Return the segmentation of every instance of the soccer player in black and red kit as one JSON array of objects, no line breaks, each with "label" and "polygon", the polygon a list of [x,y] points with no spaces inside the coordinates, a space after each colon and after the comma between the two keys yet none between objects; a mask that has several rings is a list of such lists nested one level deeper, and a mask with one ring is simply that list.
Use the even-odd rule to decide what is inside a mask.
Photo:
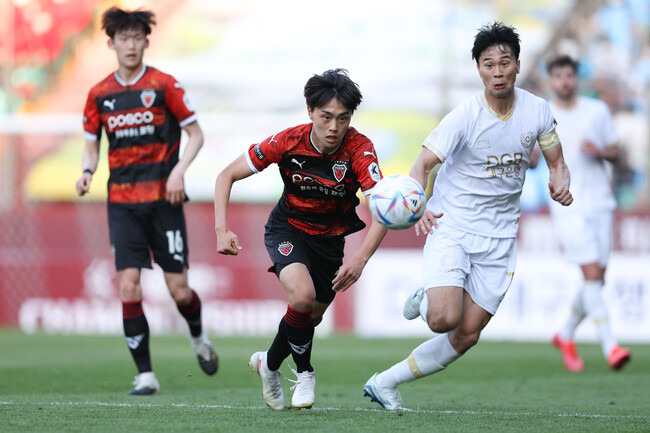
[{"label": "soccer player in black and red kit", "polygon": [[314,403],[315,377],[311,361],[313,332],[337,292],[345,291],[359,278],[364,267],[386,234],[386,229],[373,219],[361,246],[352,259],[343,264],[344,237],[366,227],[354,211],[359,202],[356,194],[359,189],[367,196],[382,177],[373,143],[349,125],[352,115],[362,100],[360,89],[341,68],[310,77],[303,90],[311,123],[286,129],[250,147],[247,151],[232,162],[218,175],[215,187],[215,223],[218,253],[235,256],[242,248],[236,234],[229,230],[227,223],[227,208],[233,183],[263,170],[274,162],[278,165],[284,184],[283,194],[270,215],[265,230],[265,244],[273,264],[270,270],[275,272],[287,294],[289,303],[274,340],[267,352],[255,352],[249,364],[262,380],[264,400],[271,409],[280,410],[285,408],[283,391],[279,379],[281,362],[291,354],[296,364],[297,379],[292,400],[293,408],[311,408]]},{"label": "soccer player in black and red kit", "polygon": [[[87,193],[98,164],[102,128],[107,135],[109,143],[108,219],[111,244],[119,277],[119,287],[123,308],[123,325],[127,343],[139,373],[129,394],[144,395],[158,393],[160,386],[152,370],[149,348],[149,327],[142,306],[141,268],[151,268],[151,254],[163,270],[167,287],[181,314],[188,323],[191,342],[203,371],[209,375],[215,374],[218,368],[218,359],[213,347],[203,331],[201,321],[201,302],[197,293],[189,287],[187,278],[188,254],[185,219],[182,205],[186,198],[183,183],[183,175],[203,144],[203,134],[182,87],[173,77],[143,63],[143,54],[149,43],[148,37],[155,22],[154,13],[144,10],[126,11],[113,6],[103,14],[102,25],[109,38],[108,45],[117,55],[118,69],[90,89],[84,111],[84,128],[86,141],[82,162],[83,173],[75,185],[80,197]],[[182,129],[189,138],[183,154],[179,159],[179,149]]]}]

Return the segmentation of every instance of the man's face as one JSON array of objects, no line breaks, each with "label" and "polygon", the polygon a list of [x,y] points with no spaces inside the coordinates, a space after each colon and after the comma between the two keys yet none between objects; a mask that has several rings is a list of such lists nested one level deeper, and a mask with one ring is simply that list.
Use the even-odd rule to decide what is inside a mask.
[{"label": "man's face", "polygon": [[505,98],[513,91],[516,77],[519,72],[519,61],[515,59],[509,47],[502,45],[495,45],[487,48],[481,53],[477,67],[487,93],[496,98]]},{"label": "man's face", "polygon": [[116,32],[113,38],[108,41],[109,47],[115,50],[117,55],[119,66],[131,69],[139,68],[142,64],[143,57],[145,48],[149,46],[149,41],[145,34],[142,30],[129,29]]},{"label": "man's face", "polygon": [[320,107],[308,108],[308,113],[310,118],[313,122],[312,137],[314,144],[319,150],[325,154],[330,153],[335,150],[340,144],[350,124],[352,114],[350,110],[346,107],[334,96],[328,103]]},{"label": "man's face", "polygon": [[575,95],[577,90],[578,82],[575,71],[569,64],[565,66],[557,66],[552,68],[550,72],[550,86],[558,99],[565,100],[571,100]]}]

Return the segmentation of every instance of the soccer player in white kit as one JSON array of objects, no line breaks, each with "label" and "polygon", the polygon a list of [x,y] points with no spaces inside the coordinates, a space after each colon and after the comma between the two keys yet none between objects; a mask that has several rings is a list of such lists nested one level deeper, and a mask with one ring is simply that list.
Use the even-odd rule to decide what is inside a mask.
[{"label": "soccer player in white kit", "polygon": [[572,202],[569,173],[563,158],[561,145],[555,130],[555,122],[547,101],[514,86],[519,70],[519,36],[512,27],[496,22],[482,27],[475,37],[472,55],[485,88],[463,102],[446,116],[424,142],[422,149],[409,174],[425,186],[430,172],[438,163],[442,163],[423,217],[415,226],[416,234],[428,234],[424,250],[422,275],[424,286],[407,299],[403,313],[408,320],[421,316],[432,331],[439,334],[415,348],[407,358],[384,371],[371,377],[364,386],[364,394],[388,410],[402,409],[402,400],[397,386],[435,373],[445,368],[477,343],[480,333],[495,313],[513,278],[516,258],[516,237],[520,212],[519,200],[534,144],[538,142],[547,161],[550,175],[549,188],[551,197],[564,206]]},{"label": "soccer player in white kit", "polygon": [[630,351],[619,346],[610,326],[607,308],[601,294],[608,260],[612,245],[612,230],[616,202],[605,167],[605,161],[614,162],[619,157],[618,137],[610,111],[604,102],[577,94],[578,82],[577,76],[578,62],[564,54],[551,60],[547,65],[550,78],[550,86],[555,95],[551,109],[558,123],[557,131],[562,140],[566,163],[571,167],[572,179],[572,191],[575,201],[571,207],[564,207],[551,202],[549,206],[559,240],[569,262],[578,264],[582,271],[584,282],[573,299],[569,316],[560,330],[553,338],[552,343],[561,351],[565,368],[570,371],[577,372],[583,370],[584,364],[577,352],[573,338],[575,330],[586,316],[593,320],[604,356],[610,366],[618,371],[630,360]]}]

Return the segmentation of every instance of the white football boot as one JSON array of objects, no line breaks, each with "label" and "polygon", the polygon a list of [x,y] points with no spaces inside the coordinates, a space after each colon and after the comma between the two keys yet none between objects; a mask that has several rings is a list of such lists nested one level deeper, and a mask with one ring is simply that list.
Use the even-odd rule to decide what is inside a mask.
[{"label": "white football boot", "polygon": [[134,377],[133,383],[134,387],[129,393],[131,395],[149,395],[156,394],[160,391],[160,386],[153,372],[144,372]]},{"label": "white football boot", "polygon": [[403,316],[408,320],[412,320],[420,316],[420,306],[424,297],[426,293],[426,290],[423,286],[412,293],[406,300],[403,307]]},{"label": "white football boot", "polygon": [[376,402],[386,409],[392,411],[403,409],[401,396],[399,392],[396,388],[382,387],[378,387],[376,380],[377,373],[375,373],[366,383],[363,389],[364,393],[364,396],[370,397],[371,402]]},{"label": "white football boot", "polygon": [[315,371],[310,371],[298,372],[292,368],[291,370],[297,377],[296,381],[289,380],[295,383],[290,389],[294,391],[292,398],[292,407],[295,409],[308,409],[313,406],[315,398]]},{"label": "white football boot", "polygon": [[196,337],[190,336],[191,343],[197,355],[198,361],[200,366],[205,373],[209,375],[214,375],[218,369],[218,357],[214,348],[203,331],[200,336]]},{"label": "white football boot", "polygon": [[263,397],[267,405],[274,410],[284,410],[285,408],[283,389],[280,382],[280,378],[282,374],[279,369],[275,371],[271,371],[267,365],[267,352],[256,352],[250,357],[249,365],[253,372],[257,373],[261,379],[263,387],[262,392]]}]

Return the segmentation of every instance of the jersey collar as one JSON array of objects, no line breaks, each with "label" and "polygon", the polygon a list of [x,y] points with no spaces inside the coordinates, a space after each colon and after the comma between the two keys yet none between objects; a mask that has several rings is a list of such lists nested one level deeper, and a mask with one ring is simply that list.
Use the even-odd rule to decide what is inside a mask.
[{"label": "jersey collar", "polygon": [[487,100],[483,91],[480,92],[481,102],[490,113],[499,120],[506,122],[511,118],[514,112],[516,105],[517,105],[518,93],[516,88],[513,89],[514,95],[513,103],[509,112],[504,115],[501,115],[492,109],[489,104]]},{"label": "jersey collar", "polygon": [[143,64],[141,72],[138,75],[132,82],[128,83],[121,79],[118,74],[118,70],[114,71],[114,77],[117,82],[121,85],[125,87],[134,85],[136,83],[142,78],[145,73],[147,69],[147,66]]},{"label": "jersey collar", "polygon": [[[312,139],[313,126],[312,128],[311,126],[309,133],[309,139],[310,143],[315,150],[322,155],[324,154],[314,143]],[[328,155],[334,154],[335,153],[339,150],[345,139],[347,134],[347,130],[341,141],[337,147],[332,151],[327,154]]]}]

